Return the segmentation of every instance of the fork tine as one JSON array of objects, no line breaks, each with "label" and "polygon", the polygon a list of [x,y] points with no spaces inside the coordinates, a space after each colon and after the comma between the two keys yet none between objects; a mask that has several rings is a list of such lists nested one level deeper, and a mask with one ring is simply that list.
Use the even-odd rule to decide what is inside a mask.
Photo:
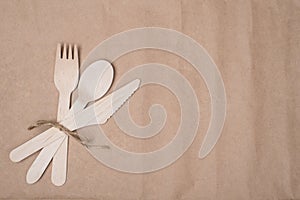
[{"label": "fork tine", "polygon": [[65,42],[63,48],[63,53],[62,58],[65,59],[67,58],[67,52],[66,54],[67,48],[67,46]]},{"label": "fork tine", "polygon": [[68,59],[72,59],[72,46],[70,43],[68,46]]},{"label": "fork tine", "polygon": [[78,49],[76,43],[74,46],[74,59],[77,63],[78,61]]},{"label": "fork tine", "polygon": [[59,42],[57,45],[56,56],[56,60],[59,59],[61,59],[61,45]]}]

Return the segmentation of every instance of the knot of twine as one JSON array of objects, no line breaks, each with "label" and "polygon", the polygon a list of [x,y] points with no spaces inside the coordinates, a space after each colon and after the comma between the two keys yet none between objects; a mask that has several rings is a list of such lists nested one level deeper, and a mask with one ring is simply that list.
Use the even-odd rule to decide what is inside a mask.
[{"label": "knot of twine", "polygon": [[58,122],[57,121],[47,120],[39,120],[34,123],[34,124],[31,125],[26,129],[31,130],[32,130],[38,127],[47,126],[56,128],[63,132],[69,136],[70,136],[83,145],[87,147],[98,147],[106,149],[110,149],[111,148],[107,145],[94,145],[88,144],[88,139],[83,139],[83,137],[78,135],[76,132],[70,130]]}]

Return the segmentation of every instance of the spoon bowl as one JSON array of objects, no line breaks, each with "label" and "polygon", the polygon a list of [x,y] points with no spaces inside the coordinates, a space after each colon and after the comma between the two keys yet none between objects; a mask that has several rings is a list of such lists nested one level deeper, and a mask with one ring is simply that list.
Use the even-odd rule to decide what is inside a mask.
[{"label": "spoon bowl", "polygon": [[71,110],[77,111],[81,109],[84,109],[89,102],[98,100],[99,99],[105,95],[111,86],[113,80],[114,74],[113,68],[111,64],[107,61],[103,60],[98,60],[93,63],[88,67],[86,69],[81,76],[79,81],[78,90],[78,98],[72,107]]}]

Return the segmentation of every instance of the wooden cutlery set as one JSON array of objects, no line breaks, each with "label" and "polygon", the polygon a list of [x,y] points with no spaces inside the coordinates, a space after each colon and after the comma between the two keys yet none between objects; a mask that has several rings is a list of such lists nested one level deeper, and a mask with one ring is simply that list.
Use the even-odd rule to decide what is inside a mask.
[{"label": "wooden cutlery set", "polygon": [[[44,122],[38,122],[38,126],[45,124],[52,127],[31,139],[25,143],[12,150],[10,154],[10,159],[14,162],[18,162],[40,150],[39,154],[27,172],[26,179],[27,183],[31,184],[37,182],[43,174],[52,159],[52,168],[51,179],[53,184],[57,186],[63,185],[66,182],[67,170],[68,140],[71,135],[84,145],[90,145],[88,140],[82,136],[76,134],[75,130],[88,126],[98,124],[104,124],[130,97],[139,87],[140,83],[140,79],[135,79],[119,89],[104,97],[113,82],[114,72],[112,65],[108,61],[102,60],[96,61],[86,68],[79,78],[79,58],[77,45],[72,46],[64,44],[57,47],[54,77],[55,86],[59,92],[59,96],[57,116],[57,122],[48,121]],[[78,97],[71,107],[71,95],[78,85]],[[105,148],[110,147],[101,145]],[[88,105],[91,101],[93,103]]]}]

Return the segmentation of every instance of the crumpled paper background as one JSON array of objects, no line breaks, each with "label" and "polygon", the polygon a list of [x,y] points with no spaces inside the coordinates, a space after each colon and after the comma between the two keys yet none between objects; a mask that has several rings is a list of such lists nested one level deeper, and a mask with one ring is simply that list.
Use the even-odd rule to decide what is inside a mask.
[{"label": "crumpled paper background", "polygon": [[[0,58],[1,94],[0,107],[1,111],[0,168],[0,197],[4,199],[20,198],[85,199],[300,199],[300,138],[299,133],[300,107],[299,82],[300,68],[300,2],[296,0],[278,1],[177,1],[173,0],[161,1],[27,1],[2,0],[0,4]],[[16,164],[9,161],[8,154],[12,149],[39,133],[42,130],[26,131],[27,126],[39,119],[55,119],[58,95],[53,79],[56,44],[60,42],[76,43],[80,45],[81,60],[99,43],[112,35],[126,30],[147,26],[155,26],[173,29],[184,33],[193,38],[205,48],[218,66],[224,80],[227,97],[227,117],[221,138],[212,152],[203,160],[198,159],[198,151],[208,126],[210,113],[209,94],[202,79],[187,62],[176,56],[165,52],[150,50],[137,51],[122,57],[113,63],[116,71],[115,81],[133,67],[142,63],[156,62],[166,64],[181,72],[191,83],[200,102],[201,115],[198,135],[189,149],[177,162],[166,168],[156,172],[145,174],[131,174],[119,172],[106,167],[97,161],[81,146],[74,141],[70,140],[67,183],[62,187],[55,187],[50,181],[51,165],[38,183],[28,186],[25,180],[26,172],[36,155]],[[169,114],[166,125],[160,134],[148,140],[138,140],[124,135],[114,123],[113,119],[103,126],[110,139],[119,146],[130,151],[143,152],[154,150],[165,145],[174,135],[180,119],[180,113],[176,99],[168,90],[158,86],[148,86],[140,89],[130,100],[130,108],[133,119],[140,124],[149,124],[148,110],[152,103],[161,103]]]}]

